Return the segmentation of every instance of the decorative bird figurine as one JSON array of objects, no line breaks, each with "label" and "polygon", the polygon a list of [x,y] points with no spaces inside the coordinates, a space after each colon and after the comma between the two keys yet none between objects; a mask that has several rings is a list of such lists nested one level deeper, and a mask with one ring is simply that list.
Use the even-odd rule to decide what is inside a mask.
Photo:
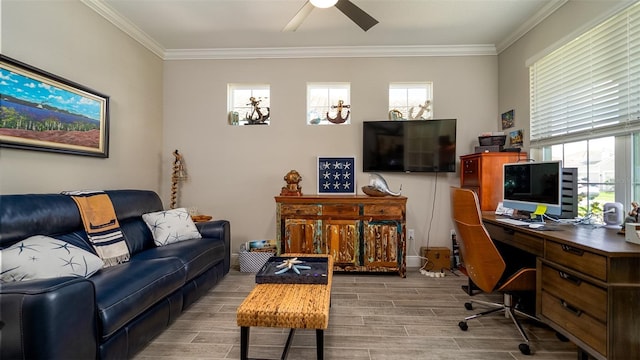
[{"label": "decorative bird figurine", "polygon": [[372,196],[384,196],[388,195],[395,196],[401,196],[401,186],[399,192],[394,192],[390,190],[384,178],[380,175],[376,173],[370,173],[370,181],[368,186],[363,186],[362,189],[365,194]]}]

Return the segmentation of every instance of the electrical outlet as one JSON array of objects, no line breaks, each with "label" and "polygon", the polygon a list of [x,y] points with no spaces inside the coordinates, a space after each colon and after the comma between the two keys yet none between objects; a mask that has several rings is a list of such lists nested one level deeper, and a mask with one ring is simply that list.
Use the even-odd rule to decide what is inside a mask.
[{"label": "electrical outlet", "polygon": [[410,242],[415,240],[415,233],[414,229],[407,229],[407,237]]}]

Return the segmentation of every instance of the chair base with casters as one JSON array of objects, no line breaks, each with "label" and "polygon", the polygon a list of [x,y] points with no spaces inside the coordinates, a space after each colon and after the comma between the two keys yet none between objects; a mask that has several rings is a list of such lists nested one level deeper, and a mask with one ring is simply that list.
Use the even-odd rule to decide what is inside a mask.
[{"label": "chair base with casters", "polygon": [[505,299],[505,303],[499,303],[476,300],[475,299],[465,303],[464,305],[467,310],[473,310],[473,304],[476,304],[490,308],[487,310],[467,317],[458,323],[459,328],[464,331],[468,330],[467,321],[491,314],[496,313],[508,313],[507,317],[511,318],[515,326],[519,332],[524,342],[519,345],[519,349],[522,354],[527,355],[531,355],[531,349],[529,345],[529,339],[520,322],[516,316],[520,316],[541,323],[539,319],[527,313],[517,309],[512,303],[512,295],[508,294],[504,294]]},{"label": "chair base with casters", "polygon": [[467,321],[479,317],[493,313],[504,312],[511,318],[524,341],[519,346],[519,350],[526,355],[532,354],[528,338],[518,320],[516,316],[523,316],[539,322],[540,320],[516,308],[512,303],[512,294],[536,293],[536,269],[532,267],[526,267],[516,270],[515,266],[522,266],[522,260],[516,256],[508,267],[506,263],[483,224],[477,195],[473,191],[455,187],[451,187],[452,213],[460,250],[467,276],[478,289],[485,293],[502,293],[505,300],[504,304],[474,300],[464,305],[468,309],[473,309],[472,303],[481,304],[492,308],[483,312],[466,318],[458,324],[461,330],[468,330]]}]

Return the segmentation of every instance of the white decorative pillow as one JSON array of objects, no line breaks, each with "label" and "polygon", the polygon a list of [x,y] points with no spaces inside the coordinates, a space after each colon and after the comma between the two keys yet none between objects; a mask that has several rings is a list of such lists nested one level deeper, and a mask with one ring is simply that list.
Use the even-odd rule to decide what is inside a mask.
[{"label": "white decorative pillow", "polygon": [[201,238],[201,236],[188,212],[186,208],[175,209],[162,211],[151,213],[143,214],[142,217],[153,235],[154,241],[157,246],[162,246],[185,240]]},{"label": "white decorative pillow", "polygon": [[19,242],[7,248],[0,250],[0,282],[11,282],[60,277],[67,276],[88,277],[103,267],[103,261],[97,256],[93,254],[64,241],[41,235],[35,235]]}]

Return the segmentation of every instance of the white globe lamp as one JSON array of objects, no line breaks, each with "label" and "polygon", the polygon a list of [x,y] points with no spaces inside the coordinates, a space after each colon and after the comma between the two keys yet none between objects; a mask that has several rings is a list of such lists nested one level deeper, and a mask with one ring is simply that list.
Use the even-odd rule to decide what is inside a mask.
[{"label": "white globe lamp", "polygon": [[310,0],[311,4],[319,8],[328,8],[334,6],[337,2],[339,0]]}]

